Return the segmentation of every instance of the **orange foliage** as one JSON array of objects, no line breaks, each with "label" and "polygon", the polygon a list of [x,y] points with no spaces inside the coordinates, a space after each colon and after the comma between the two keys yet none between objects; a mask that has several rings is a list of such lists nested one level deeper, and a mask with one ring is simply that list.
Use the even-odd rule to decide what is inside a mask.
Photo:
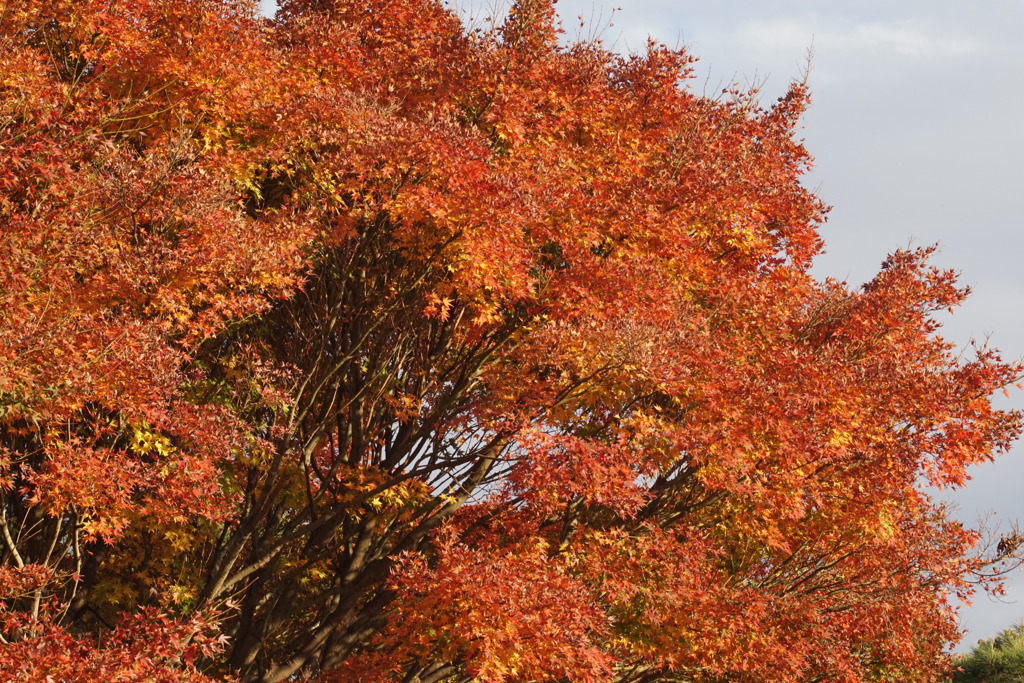
[{"label": "orange foliage", "polygon": [[519,0],[496,28],[471,30],[436,0],[286,0],[272,21],[243,0],[21,0],[0,5],[0,633],[0,669],[12,680],[467,681],[927,681],[939,676],[958,630],[950,604],[986,560],[971,553],[977,535],[949,519],[920,485],[961,486],[968,466],[1003,452],[1021,428],[1021,415],[994,409],[988,397],[1019,374],[988,347],[964,357],[939,336],[933,313],[956,306],[966,294],[951,274],[928,266],[929,250],[895,253],[861,289],[809,275],[826,207],[799,182],[811,159],[794,136],[809,93],[800,82],[770,108],[746,91],[703,97],[688,87],[690,55],[658,45],[621,57],[596,42],[564,43],[551,1]]}]

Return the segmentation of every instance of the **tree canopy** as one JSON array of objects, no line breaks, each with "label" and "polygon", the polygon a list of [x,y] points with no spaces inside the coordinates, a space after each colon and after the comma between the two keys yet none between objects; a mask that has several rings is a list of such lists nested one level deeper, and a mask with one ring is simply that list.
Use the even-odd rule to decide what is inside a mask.
[{"label": "tree canopy", "polygon": [[957,659],[957,670],[953,678],[954,683],[1014,683],[1024,678],[1024,624],[1019,623],[1000,632],[996,637],[979,641],[970,651]]},{"label": "tree canopy", "polygon": [[921,487],[964,484],[966,467],[1006,449],[1021,427],[1020,414],[994,409],[988,397],[1020,373],[986,346],[964,353],[942,338],[933,313],[955,307],[966,295],[953,274],[928,265],[929,249],[895,252],[862,288],[810,275],[826,207],[799,182],[811,160],[796,135],[809,92],[800,82],[769,107],[747,90],[703,95],[690,86],[691,55],[656,44],[624,57],[595,41],[565,42],[549,0],[519,0],[493,28],[470,29],[436,0],[285,0],[272,21],[245,0],[7,0],[0,9],[0,668],[11,680],[208,681],[617,681],[933,681],[958,633],[952,600],[969,592],[977,534],[953,520]]}]

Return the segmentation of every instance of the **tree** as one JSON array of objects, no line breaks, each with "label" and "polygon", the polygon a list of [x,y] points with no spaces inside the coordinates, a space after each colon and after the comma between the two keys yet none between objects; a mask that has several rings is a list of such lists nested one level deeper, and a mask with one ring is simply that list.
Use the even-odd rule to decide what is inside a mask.
[{"label": "tree", "polygon": [[495,29],[470,30],[434,0],[286,0],[272,22],[242,0],[20,0],[0,10],[4,96],[0,104],[0,487],[1,669],[17,680],[95,678],[154,680],[489,681],[931,680],[957,630],[951,599],[969,592],[977,535],[949,518],[919,485],[961,485],[967,466],[1004,451],[1020,429],[1020,414],[993,409],[988,396],[1017,378],[1018,368],[984,347],[968,358],[939,336],[933,312],[956,306],[966,294],[952,274],[927,265],[928,250],[896,252],[861,289],[809,275],[826,207],[798,182],[810,159],[794,134],[809,95],[801,82],[768,109],[750,91],[703,97],[686,87],[691,56],[659,45],[624,58],[593,42],[561,44],[552,2],[521,0]]},{"label": "tree", "polygon": [[1024,675],[1024,625],[1018,624],[1000,632],[995,638],[980,641],[966,654],[957,659],[958,670],[953,680],[958,683],[984,682],[993,683],[1019,681]]}]

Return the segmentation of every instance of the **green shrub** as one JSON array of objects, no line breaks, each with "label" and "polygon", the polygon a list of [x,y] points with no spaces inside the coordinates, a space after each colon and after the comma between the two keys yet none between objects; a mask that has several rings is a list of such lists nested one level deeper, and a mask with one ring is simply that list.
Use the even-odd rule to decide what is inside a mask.
[{"label": "green shrub", "polygon": [[1024,621],[999,633],[995,638],[980,641],[966,654],[960,657],[957,663],[959,669],[953,677],[954,683],[1017,683],[1024,682]]}]

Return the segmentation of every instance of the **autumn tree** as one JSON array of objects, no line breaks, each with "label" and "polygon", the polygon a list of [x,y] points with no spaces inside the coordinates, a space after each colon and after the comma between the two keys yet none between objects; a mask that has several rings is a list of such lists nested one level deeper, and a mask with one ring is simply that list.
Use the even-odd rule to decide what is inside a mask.
[{"label": "autumn tree", "polygon": [[966,467],[1008,448],[1021,416],[992,408],[988,397],[1019,374],[988,347],[964,354],[940,337],[933,312],[955,307],[965,295],[952,274],[927,265],[928,250],[894,253],[863,288],[810,276],[825,207],[799,183],[810,159],[795,136],[808,94],[800,82],[769,108],[745,90],[708,98],[689,88],[690,55],[652,43],[641,53],[622,57],[595,41],[565,42],[550,1],[521,0],[492,28],[471,29],[435,0],[286,0],[271,21],[244,0],[19,0],[0,5],[0,216],[0,667],[12,680],[323,681],[788,681],[933,680],[958,635],[952,598],[969,592],[977,534],[955,522],[921,487],[963,485]]}]

